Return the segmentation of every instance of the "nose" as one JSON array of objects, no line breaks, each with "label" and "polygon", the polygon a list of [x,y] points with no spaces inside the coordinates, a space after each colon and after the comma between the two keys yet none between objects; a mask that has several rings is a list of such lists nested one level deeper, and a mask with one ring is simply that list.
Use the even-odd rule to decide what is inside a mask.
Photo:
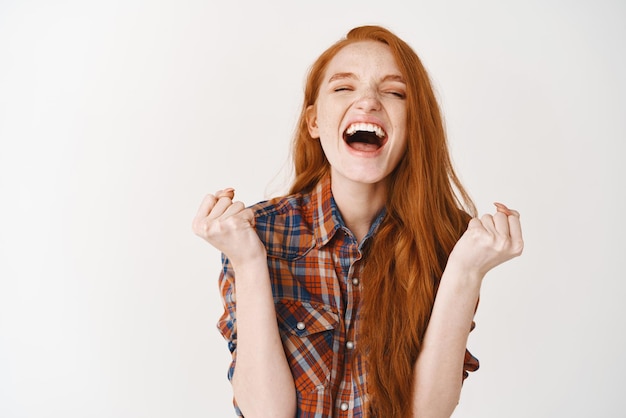
[{"label": "nose", "polygon": [[356,105],[357,109],[367,112],[377,111],[381,109],[381,103],[375,91],[369,89],[364,91],[362,95],[357,99]]}]

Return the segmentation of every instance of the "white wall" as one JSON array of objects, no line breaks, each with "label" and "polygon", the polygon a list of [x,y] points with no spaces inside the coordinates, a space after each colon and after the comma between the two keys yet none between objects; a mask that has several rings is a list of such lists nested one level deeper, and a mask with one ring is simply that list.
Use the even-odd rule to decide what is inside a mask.
[{"label": "white wall", "polygon": [[0,417],[232,417],[226,372],[229,354],[215,327],[221,308],[216,285],[220,254],[192,234],[189,225],[203,194],[228,186],[236,187],[239,198],[250,204],[283,190],[289,143],[299,106],[305,70],[318,54],[353,26],[372,22],[389,27],[412,44],[430,71],[440,95],[457,169],[482,211],[491,211],[494,199],[508,203],[522,212],[526,242],[525,255],[493,271],[487,278],[469,347],[481,360],[481,369],[467,380],[455,417],[612,417],[622,414],[626,317],[623,260],[625,222],[623,150],[626,137],[626,54],[624,50],[626,7],[622,1],[401,1],[227,2],[159,0],[74,1],[1,0],[0,5]]}]

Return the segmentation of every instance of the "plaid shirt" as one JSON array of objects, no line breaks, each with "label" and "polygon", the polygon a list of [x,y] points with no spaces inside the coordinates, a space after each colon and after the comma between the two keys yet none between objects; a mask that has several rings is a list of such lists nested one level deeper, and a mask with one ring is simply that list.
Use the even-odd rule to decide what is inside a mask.
[{"label": "plaid shirt", "polygon": [[[378,216],[364,240],[359,245],[351,232],[346,228],[332,196],[329,178],[324,178],[311,193],[295,195],[259,203],[251,207],[255,212],[257,233],[267,249],[268,265],[280,333],[294,380],[297,394],[297,417],[310,418],[345,417],[363,417],[366,397],[366,378],[364,361],[355,349],[358,342],[357,328],[361,290],[361,247],[376,230],[384,216],[384,211]],[[233,358],[228,375],[230,380],[234,372],[237,342],[234,274],[228,259],[223,258],[223,268],[220,278],[220,287],[225,307],[225,311],[218,323],[219,330],[228,342]],[[464,375],[478,368],[478,361],[466,350]],[[242,415],[235,405],[235,409],[238,415]]]}]

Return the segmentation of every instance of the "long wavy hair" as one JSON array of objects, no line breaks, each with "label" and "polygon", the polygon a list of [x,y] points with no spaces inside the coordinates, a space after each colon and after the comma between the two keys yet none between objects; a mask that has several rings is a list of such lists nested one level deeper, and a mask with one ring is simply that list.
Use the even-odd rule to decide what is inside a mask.
[{"label": "long wavy hair", "polygon": [[377,26],[361,26],[353,29],[342,39],[323,52],[310,68],[305,87],[303,106],[295,134],[292,153],[294,162],[295,177],[290,193],[310,191],[322,177],[329,173],[330,167],[319,142],[310,136],[307,128],[306,108],[315,104],[328,62],[346,45],[362,41],[381,42],[389,47],[407,84],[406,104],[407,114],[407,148],[405,154],[390,176],[385,218],[366,249],[362,274],[363,293],[359,325],[359,348],[365,357],[367,370],[368,409],[371,415],[384,418],[389,417],[412,416],[413,371],[430,317],[440,278],[452,248],[466,228],[470,216],[476,213],[475,206],[454,172],[448,149],[442,116],[428,75],[418,56],[408,44],[385,28]]}]

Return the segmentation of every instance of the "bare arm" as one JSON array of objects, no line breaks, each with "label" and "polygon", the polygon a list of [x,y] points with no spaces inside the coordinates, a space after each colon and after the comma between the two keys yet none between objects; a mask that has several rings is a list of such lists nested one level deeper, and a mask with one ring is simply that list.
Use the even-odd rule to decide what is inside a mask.
[{"label": "bare arm", "polygon": [[206,197],[201,206],[193,223],[193,229],[196,234],[206,240],[228,257],[236,274],[236,291],[237,357],[235,370],[232,381],[235,398],[240,409],[247,418],[268,417],[294,417],[296,412],[296,398],[294,381],[283,348],[278,328],[266,258],[265,249],[253,228],[254,214],[240,202],[232,202],[234,194],[231,188]]},{"label": "bare arm", "polygon": [[294,381],[284,351],[279,333],[269,278],[266,259],[251,260],[239,266],[235,266],[236,277],[237,319],[237,361],[233,378],[233,387],[238,406],[247,418],[264,417],[294,417],[296,410],[296,398]]},{"label": "bare arm", "polygon": [[419,418],[442,417],[450,417],[459,401],[462,383],[463,361],[475,308],[480,292],[482,281],[486,273],[494,267],[522,253],[523,243],[518,213],[503,206],[498,206],[498,211],[494,216],[486,215],[480,219],[472,219],[467,230],[453,249],[442,277],[428,327],[424,337],[422,349],[414,368],[414,401],[413,406],[414,416]]}]

